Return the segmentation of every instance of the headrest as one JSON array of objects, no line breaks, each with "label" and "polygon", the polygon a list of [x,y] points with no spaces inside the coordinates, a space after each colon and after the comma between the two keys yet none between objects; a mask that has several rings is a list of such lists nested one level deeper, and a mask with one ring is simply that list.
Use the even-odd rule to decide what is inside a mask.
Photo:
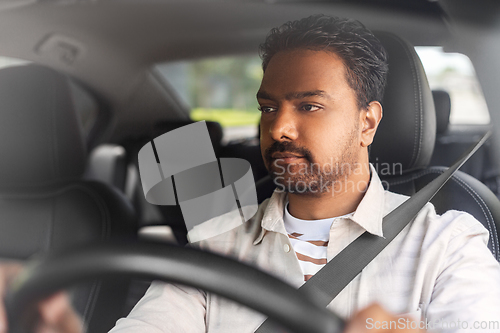
[{"label": "headrest", "polygon": [[28,65],[7,68],[0,70],[0,151],[2,162],[0,166],[0,183],[2,189],[10,189],[36,186],[51,185],[82,176],[85,167],[86,153],[79,120],[74,110],[69,84],[69,79],[65,76],[48,68],[37,65]]},{"label": "headrest", "polygon": [[434,104],[432,96],[423,67],[413,47],[407,42],[393,34],[382,32],[374,33],[387,50],[389,70],[387,83],[383,100],[383,117],[376,134],[370,152],[370,161],[378,169],[381,176],[397,175],[426,167],[430,161],[434,147],[436,130],[436,122]]},{"label": "headrest", "polygon": [[449,93],[443,90],[433,90],[432,93],[434,101],[436,116],[436,133],[440,134],[444,133],[447,129],[449,124],[451,108],[451,101]]},{"label": "headrest", "polygon": [[215,149],[217,150],[220,146],[223,138],[223,129],[220,123],[212,121],[206,121],[207,128],[211,139]]},{"label": "headrest", "polygon": [[90,179],[97,180],[119,189],[123,192],[125,189],[125,185],[128,167],[126,152],[123,147],[115,144],[101,144],[93,149],[89,154],[87,170],[86,171],[86,179]]}]

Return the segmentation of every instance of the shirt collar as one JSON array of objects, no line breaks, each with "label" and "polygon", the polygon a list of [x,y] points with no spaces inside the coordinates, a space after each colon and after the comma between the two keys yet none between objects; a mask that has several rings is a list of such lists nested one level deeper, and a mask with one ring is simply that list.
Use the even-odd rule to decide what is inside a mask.
[{"label": "shirt collar", "polygon": [[284,205],[286,202],[286,198],[287,194],[276,189],[273,193],[264,212],[261,224],[262,229],[260,233],[253,243],[255,245],[259,243],[262,239],[267,231],[271,231],[278,232],[286,234],[286,230],[283,221]]},{"label": "shirt collar", "polygon": [[371,181],[363,198],[351,218],[352,221],[356,223],[368,232],[383,238],[383,233],[382,222],[384,213],[385,199],[385,191],[378,175],[374,167],[370,163],[371,177]]},{"label": "shirt collar", "polygon": [[[347,217],[368,232],[377,236],[383,237],[382,221],[383,217],[385,201],[384,189],[379,177],[374,167],[370,163],[371,177],[371,181],[363,198],[352,216]],[[262,230],[253,243],[255,245],[261,241],[267,231],[271,231],[286,234],[286,230],[283,221],[284,205],[286,202],[286,193],[275,190],[269,201],[262,218],[261,224]]]}]

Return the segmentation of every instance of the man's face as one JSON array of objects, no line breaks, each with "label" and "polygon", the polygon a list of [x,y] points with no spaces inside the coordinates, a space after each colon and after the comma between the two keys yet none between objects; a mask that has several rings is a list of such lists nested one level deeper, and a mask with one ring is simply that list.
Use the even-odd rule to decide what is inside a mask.
[{"label": "man's face", "polygon": [[347,180],[357,167],[362,149],[361,141],[362,111],[358,108],[355,91],[347,84],[344,65],[341,59],[332,52],[305,50],[301,49],[278,53],[271,59],[265,72],[257,97],[262,112],[261,119],[261,151],[267,168],[277,184],[286,191],[294,193],[305,193],[309,194],[329,192],[334,184]]}]

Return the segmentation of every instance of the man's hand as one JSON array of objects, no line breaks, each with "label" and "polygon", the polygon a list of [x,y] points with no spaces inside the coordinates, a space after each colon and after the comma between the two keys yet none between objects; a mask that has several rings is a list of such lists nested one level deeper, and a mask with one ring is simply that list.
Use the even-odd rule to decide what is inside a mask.
[{"label": "man's hand", "polygon": [[[411,327],[401,327],[407,325],[393,325],[393,328],[386,328],[391,325],[383,325],[383,323],[398,323],[401,317],[397,317],[383,309],[380,305],[374,304],[357,313],[348,323],[344,333],[376,333],[380,332],[389,333],[397,333],[401,332],[422,333],[426,332],[425,330],[415,329],[411,329]],[[373,323],[379,323],[376,325]]]},{"label": "man's hand", "polygon": [[[32,324],[36,333],[79,333],[83,331],[83,326],[80,318],[73,309],[66,292],[60,292],[40,302],[37,307],[38,309],[37,322]],[[23,268],[22,264],[15,262],[2,262],[0,265],[0,296],[3,298],[11,282],[16,278]],[[0,301],[0,333],[8,333],[8,325],[6,311],[3,301]]]},{"label": "man's hand", "polygon": [[[15,277],[20,273],[23,267],[20,263],[14,262],[0,262],[0,297],[4,297],[7,289],[10,284]],[[3,301],[0,301],[0,333],[6,333],[8,330],[7,316],[5,306]]]},{"label": "man's hand", "polygon": [[35,333],[82,333],[83,324],[79,316],[74,312],[67,294],[64,292],[60,292],[56,294],[38,304],[38,309],[40,318],[36,326]]}]

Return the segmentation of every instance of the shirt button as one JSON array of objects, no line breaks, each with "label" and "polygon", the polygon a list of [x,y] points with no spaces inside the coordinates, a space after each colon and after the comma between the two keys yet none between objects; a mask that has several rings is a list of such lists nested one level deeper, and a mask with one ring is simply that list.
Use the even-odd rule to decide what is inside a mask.
[{"label": "shirt button", "polygon": [[290,250],[290,246],[288,244],[284,244],[283,248],[286,253],[288,253]]}]

